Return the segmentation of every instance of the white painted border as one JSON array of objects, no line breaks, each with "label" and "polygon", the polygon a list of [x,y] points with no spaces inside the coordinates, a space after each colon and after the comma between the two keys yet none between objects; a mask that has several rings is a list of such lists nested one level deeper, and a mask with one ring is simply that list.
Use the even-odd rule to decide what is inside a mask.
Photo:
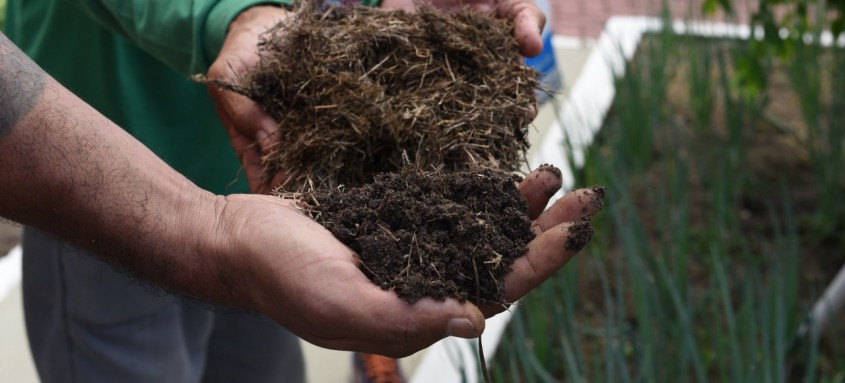
[{"label": "white painted border", "polygon": [[[615,95],[614,77],[624,75],[626,62],[632,57],[644,33],[661,31],[663,24],[660,18],[633,16],[615,16],[608,20],[598,41],[556,35],[552,41],[556,49],[589,47],[593,50],[588,57],[579,76],[572,85],[567,98],[557,112],[558,118],[541,139],[540,149],[535,156],[527,161],[532,169],[543,163],[557,164],[563,171],[563,190],[571,190],[574,180],[566,154],[562,150],[566,138],[572,150],[571,155],[577,167],[583,166],[585,151],[600,128]],[[479,381],[474,351],[474,340],[447,338],[431,346],[411,379],[411,383],[444,382],[466,382],[473,383]],[[692,22],[676,21],[671,25],[675,33],[703,37],[748,39],[752,34],[749,26],[717,22]],[[515,305],[508,311],[487,320],[486,330],[482,337],[483,344],[488,345],[485,359],[489,362],[494,354],[513,312],[519,306]],[[831,46],[834,42],[831,34],[826,32],[821,35],[822,46]],[[837,46],[845,46],[845,39],[839,39]]]}]

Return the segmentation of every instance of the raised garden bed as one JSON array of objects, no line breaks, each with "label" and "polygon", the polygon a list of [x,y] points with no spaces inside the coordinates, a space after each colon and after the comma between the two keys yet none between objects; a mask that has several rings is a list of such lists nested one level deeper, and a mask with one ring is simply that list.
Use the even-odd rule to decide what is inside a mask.
[{"label": "raised garden bed", "polygon": [[613,104],[596,141],[586,152],[583,170],[576,172],[577,183],[608,185],[609,210],[596,228],[603,234],[556,279],[548,282],[520,303],[492,366],[498,381],[765,381],[836,381],[845,375],[845,348],[840,341],[845,334],[845,316],[839,313],[823,333],[797,336],[815,302],[845,261],[845,179],[843,98],[839,89],[845,88],[845,76],[833,69],[844,66],[842,49],[798,46],[800,61],[774,64],[768,74],[768,88],[751,98],[738,84],[735,75],[743,44],[741,40],[680,37],[668,30],[645,37],[624,76],[617,80]]}]

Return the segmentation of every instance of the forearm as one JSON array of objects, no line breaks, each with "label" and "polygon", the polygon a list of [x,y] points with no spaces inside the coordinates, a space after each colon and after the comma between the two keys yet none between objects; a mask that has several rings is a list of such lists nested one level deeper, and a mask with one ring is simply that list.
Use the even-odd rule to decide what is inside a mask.
[{"label": "forearm", "polygon": [[227,292],[214,285],[215,263],[203,255],[217,253],[204,246],[214,246],[214,237],[200,239],[200,235],[212,233],[207,227],[215,222],[218,197],[199,189],[169,167],[133,138],[55,82],[0,34],[0,181],[0,216],[48,231],[121,265],[155,282],[191,295],[225,301]]}]

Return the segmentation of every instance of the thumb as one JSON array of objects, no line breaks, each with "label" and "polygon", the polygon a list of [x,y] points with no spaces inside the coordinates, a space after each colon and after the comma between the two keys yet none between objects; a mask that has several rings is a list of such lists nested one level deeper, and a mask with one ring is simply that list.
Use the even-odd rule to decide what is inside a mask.
[{"label": "thumb", "polygon": [[485,326],[485,317],[478,307],[468,302],[460,302],[451,298],[444,301],[437,301],[431,298],[424,298],[413,304],[408,304],[392,292],[382,290],[373,284],[373,289],[358,298],[360,302],[367,303],[354,305],[342,304],[334,310],[341,318],[356,318],[352,320],[344,320],[337,329],[343,334],[334,338],[330,348],[351,349],[394,357],[404,357],[427,347],[445,337],[454,336],[465,338],[476,338],[483,333]]},{"label": "thumb", "polygon": [[514,35],[520,47],[520,52],[527,57],[534,57],[541,53],[543,45],[540,33],[545,25],[546,19],[545,15],[533,1],[529,0],[502,0],[498,5],[498,13],[500,17],[513,21],[514,25]]},{"label": "thumb", "polygon": [[464,315],[452,316],[447,323],[445,336],[453,336],[470,339],[478,337],[483,333],[486,324],[484,315],[476,306],[470,303],[464,303],[465,308]]}]

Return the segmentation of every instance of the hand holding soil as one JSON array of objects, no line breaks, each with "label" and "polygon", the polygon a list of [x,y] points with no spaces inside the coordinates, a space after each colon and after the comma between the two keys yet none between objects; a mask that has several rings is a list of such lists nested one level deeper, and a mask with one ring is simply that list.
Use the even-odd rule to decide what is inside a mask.
[{"label": "hand holding soil", "polygon": [[[494,303],[477,306],[451,298],[441,301],[426,297],[410,305],[394,293],[372,283],[361,269],[354,252],[334,238],[331,233],[301,213],[288,202],[271,196],[228,196],[220,220],[227,225],[219,230],[233,238],[229,243],[236,248],[220,254],[249,254],[255,257],[219,260],[227,274],[221,276],[223,284],[229,286],[238,300],[247,301],[304,339],[321,347],[373,352],[391,356],[405,356],[424,348],[446,336],[478,337],[484,329],[483,318],[505,310],[503,305]],[[560,177],[553,167],[544,167],[528,175],[518,186],[533,220],[530,224],[536,237],[528,243],[525,255],[515,259],[510,272],[504,276],[503,300],[511,302],[519,299],[555,272],[589,241],[593,229],[585,219],[597,213],[602,207],[600,189],[581,189],[567,194],[544,213],[540,213],[550,197],[560,188]],[[268,249],[300,249],[295,253],[282,254]],[[259,261],[247,264],[242,259],[255,258]]]},{"label": "hand holding soil", "polygon": [[[251,191],[255,193],[267,194],[273,189],[269,186],[277,184],[281,174],[269,182],[263,182],[262,177],[263,168],[261,156],[272,143],[279,139],[274,136],[278,130],[278,123],[252,100],[242,95],[210,85],[208,89],[220,119],[228,133],[234,149],[243,166]],[[260,37],[269,28],[290,17],[293,13],[278,6],[254,6],[241,13],[230,25],[225,41],[214,63],[209,67],[208,78],[226,81],[235,81],[257,65],[259,61],[258,48]]]},{"label": "hand holding soil", "polygon": [[[568,259],[588,243],[594,231],[588,220],[603,208],[603,188],[580,189],[568,194],[545,213],[540,215],[550,196],[557,192],[561,184],[559,169],[544,164],[517,185],[514,178],[485,171],[428,174],[407,169],[399,173],[377,175],[375,182],[359,187],[304,193],[301,204],[317,222],[323,225],[339,240],[357,252],[361,269],[375,284],[392,291],[411,304],[424,297],[465,300],[486,308],[488,314],[497,313],[535,287],[550,275],[539,271],[553,272],[564,265]],[[563,257],[555,256],[560,250],[567,252]],[[537,263],[551,265],[551,270]]]},{"label": "hand holding soil", "polygon": [[[286,201],[271,196],[251,195],[226,196],[225,204],[219,209],[221,226],[218,234],[228,238],[227,245],[215,260],[215,268],[226,272],[218,274],[221,284],[230,288],[233,301],[247,304],[272,318],[306,341],[325,348],[375,352],[388,355],[409,355],[449,335],[471,338],[479,335],[484,327],[483,316],[475,306],[453,300],[438,302],[426,298],[410,306],[395,295],[372,284],[360,270],[353,252],[334,238],[331,234]],[[234,258],[226,254],[242,254]],[[298,249],[291,253],[285,249]]]},{"label": "hand holding soil", "polygon": [[[211,93],[241,159],[252,189],[263,192],[283,179],[286,190],[306,190],[304,203],[317,223],[295,211],[291,201],[230,196],[225,209],[231,227],[226,229],[253,239],[234,243],[248,253],[267,254],[267,249],[297,248],[297,254],[278,254],[246,266],[230,260],[235,277],[222,276],[234,293],[256,291],[245,299],[307,341],[321,346],[403,357],[448,336],[475,338],[484,330],[484,318],[500,312],[552,275],[589,242],[593,231],[588,219],[602,209],[603,189],[581,189],[568,194],[543,213],[550,197],[562,187],[558,169],[544,165],[517,184],[508,174],[523,164],[527,130],[536,112],[537,73],[524,65],[517,49],[532,52],[531,41],[544,22],[530,1],[518,0],[494,2],[472,1],[475,8],[491,7],[517,25],[466,10],[448,16],[423,6],[416,17],[402,12],[379,12],[364,8],[323,9],[319,3],[292,15],[282,9],[257,7],[244,11],[233,24],[220,55],[209,73]],[[399,170],[405,165],[417,169],[440,169],[439,177],[416,173],[386,174],[360,189],[337,189],[338,184],[357,185],[372,181],[374,175]],[[266,221],[244,221],[241,212],[258,208],[245,200],[263,200]],[[436,0],[432,4],[447,8],[456,6],[452,0]],[[385,5],[409,7],[404,0],[386,0]],[[290,16],[260,38],[266,28]],[[254,102],[217,86],[249,96]]]}]

